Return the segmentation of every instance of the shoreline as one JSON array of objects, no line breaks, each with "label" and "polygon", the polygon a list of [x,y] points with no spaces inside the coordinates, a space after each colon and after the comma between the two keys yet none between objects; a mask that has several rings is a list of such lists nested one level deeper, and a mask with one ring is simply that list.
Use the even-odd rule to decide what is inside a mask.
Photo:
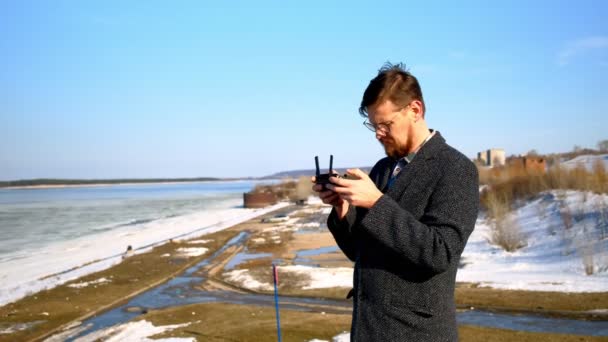
[{"label": "shoreline", "polygon": [[[229,208],[213,213],[194,213],[187,217],[169,218],[155,221],[153,225],[145,227],[145,232],[117,232],[109,231],[100,233],[95,236],[95,243],[89,242],[90,237],[80,237],[69,241],[50,245],[39,251],[48,255],[43,259],[37,258],[33,255],[24,261],[31,263],[35,261],[36,265],[24,269],[21,265],[24,259],[14,259],[2,263],[5,277],[0,284],[0,305],[5,305],[21,299],[29,293],[34,293],[47,290],[79,278],[85,277],[91,274],[118,266],[123,260],[127,246],[132,246],[133,250],[128,254],[133,255],[144,254],[155,248],[166,245],[174,241],[181,241],[189,239],[195,236],[201,236],[229,229],[235,226],[284,207],[286,203],[279,203],[270,207],[259,209]],[[175,227],[169,231],[166,227]],[[72,257],[66,256],[72,252]]]},{"label": "shoreline", "polygon": [[48,184],[34,185],[10,186],[0,187],[0,191],[4,189],[13,190],[44,189],[67,188],[103,187],[106,186],[126,186],[141,185],[168,184],[186,184],[209,183],[234,182],[245,182],[249,181],[253,182],[276,181],[275,179],[248,179],[245,178],[241,179],[222,179],[212,180],[190,181],[177,181],[155,182],[135,182],[101,183],[79,184]]}]

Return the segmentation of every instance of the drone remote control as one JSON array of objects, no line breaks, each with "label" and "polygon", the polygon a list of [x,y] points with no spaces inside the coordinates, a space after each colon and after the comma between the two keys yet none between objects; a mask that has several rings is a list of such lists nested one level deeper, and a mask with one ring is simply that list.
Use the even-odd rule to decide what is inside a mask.
[{"label": "drone remote control", "polygon": [[339,177],[341,176],[337,173],[333,172],[333,155],[330,155],[330,160],[329,171],[330,172],[321,174],[320,171],[318,156],[315,156],[316,170],[316,174],[315,183],[323,185],[323,188],[326,189],[325,185],[331,183],[329,179],[331,177]]}]

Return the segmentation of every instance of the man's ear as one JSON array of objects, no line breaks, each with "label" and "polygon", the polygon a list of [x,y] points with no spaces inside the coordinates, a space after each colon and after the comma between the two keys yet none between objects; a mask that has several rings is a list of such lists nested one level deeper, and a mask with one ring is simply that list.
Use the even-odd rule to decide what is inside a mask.
[{"label": "man's ear", "polygon": [[412,119],[416,122],[421,119],[424,119],[424,112],[422,104],[422,102],[418,100],[413,100],[411,103],[410,107],[412,111],[412,115],[413,115]]}]

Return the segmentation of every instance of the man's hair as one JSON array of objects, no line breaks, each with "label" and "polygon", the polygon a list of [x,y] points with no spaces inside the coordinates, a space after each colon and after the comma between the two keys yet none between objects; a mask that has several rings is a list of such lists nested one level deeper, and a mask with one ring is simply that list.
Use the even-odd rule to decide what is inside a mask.
[{"label": "man's hair", "polygon": [[377,76],[371,80],[367,88],[364,93],[359,112],[364,117],[368,117],[368,107],[385,102],[387,100],[402,108],[406,106],[413,100],[418,100],[422,102],[423,116],[426,110],[421,89],[417,79],[406,69],[404,64],[400,63],[394,65],[387,61],[379,71]]}]

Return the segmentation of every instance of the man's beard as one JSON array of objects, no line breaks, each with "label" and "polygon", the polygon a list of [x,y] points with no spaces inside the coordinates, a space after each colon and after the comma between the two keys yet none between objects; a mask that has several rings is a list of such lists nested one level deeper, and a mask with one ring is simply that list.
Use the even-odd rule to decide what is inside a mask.
[{"label": "man's beard", "polygon": [[384,141],[386,142],[379,141],[380,143],[383,147],[387,156],[392,158],[394,159],[398,159],[403,157],[408,154],[407,153],[405,148],[401,146],[398,145],[395,140],[391,139],[387,140]]}]

